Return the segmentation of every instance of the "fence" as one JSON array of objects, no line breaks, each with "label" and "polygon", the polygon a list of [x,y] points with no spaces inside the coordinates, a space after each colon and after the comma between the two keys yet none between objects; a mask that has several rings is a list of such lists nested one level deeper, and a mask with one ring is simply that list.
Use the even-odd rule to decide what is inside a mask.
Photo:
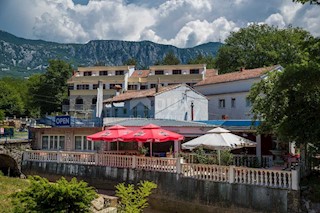
[{"label": "fence", "polygon": [[196,179],[230,183],[245,184],[287,189],[298,190],[299,188],[299,171],[297,170],[288,171],[264,169],[256,169],[244,167],[196,164],[188,163],[183,163],[183,158],[168,158],[146,157],[141,157],[133,155],[119,155],[95,153],[77,152],[64,152],[60,151],[56,152],[52,151],[39,151],[33,150],[24,152],[23,160],[26,161],[51,162],[62,163],[69,163],[89,165],[123,168],[128,168],[151,171],[166,172],[181,174],[182,176]]}]

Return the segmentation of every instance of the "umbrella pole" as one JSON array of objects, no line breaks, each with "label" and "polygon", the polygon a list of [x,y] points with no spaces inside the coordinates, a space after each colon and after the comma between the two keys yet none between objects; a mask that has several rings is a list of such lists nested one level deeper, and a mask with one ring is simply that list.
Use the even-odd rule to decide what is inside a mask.
[{"label": "umbrella pole", "polygon": [[119,141],[117,139],[117,153],[119,150]]},{"label": "umbrella pole", "polygon": [[152,157],[152,142],[150,142],[150,157]]},{"label": "umbrella pole", "polygon": [[218,151],[218,158],[219,166],[221,163],[221,154],[219,149]]}]

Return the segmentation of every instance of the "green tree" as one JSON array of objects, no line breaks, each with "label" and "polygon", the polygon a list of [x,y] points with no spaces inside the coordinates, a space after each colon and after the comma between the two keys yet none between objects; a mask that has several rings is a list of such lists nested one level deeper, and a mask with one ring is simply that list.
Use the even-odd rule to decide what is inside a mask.
[{"label": "green tree", "polygon": [[4,110],[0,110],[0,122],[4,120],[5,116],[5,114]]},{"label": "green tree", "polygon": [[320,126],[318,121],[318,117],[320,113],[320,67],[318,63],[312,62],[306,62],[301,64],[296,64],[288,66],[283,72],[271,72],[265,79],[253,86],[248,97],[253,104],[252,107],[252,111],[254,115],[254,120],[259,120],[263,121],[258,130],[264,133],[273,133],[283,141],[295,141],[297,145],[310,143],[316,146],[320,146]]},{"label": "green tree", "polygon": [[216,62],[216,66],[219,70],[219,73],[223,73],[232,72],[241,68],[241,67],[250,68],[255,68],[279,64],[285,67],[290,64],[295,63],[299,63],[306,59],[308,55],[305,48],[308,43],[313,37],[306,31],[299,28],[294,28],[290,27],[287,29],[279,29],[275,27],[266,25],[250,25],[249,27],[240,29],[238,32],[234,32],[226,39],[225,44],[218,51]]},{"label": "green tree", "polygon": [[117,196],[121,199],[119,205],[119,209],[121,213],[138,213],[142,212],[142,210],[148,206],[148,201],[147,199],[153,189],[157,188],[157,186],[155,183],[147,181],[141,181],[137,189],[133,184],[128,184],[128,186],[127,186],[123,183],[118,184],[116,187],[116,196]]},{"label": "green tree", "polygon": [[69,182],[63,177],[55,183],[51,183],[46,179],[38,176],[34,176],[29,178],[30,182],[30,186],[25,189],[25,190],[18,192],[14,195],[13,203],[15,207],[15,212],[67,212],[69,213],[88,212],[91,205],[91,202],[97,195],[95,191],[92,187],[88,187],[88,183],[81,181],[78,182],[76,178],[74,178]]},{"label": "green tree", "polygon": [[318,0],[293,0],[293,2],[298,2],[303,4],[308,3],[313,4],[320,5],[320,1]]},{"label": "green tree", "polygon": [[125,65],[137,65],[137,63],[136,59],[132,58],[130,58],[123,63]]},{"label": "green tree", "polygon": [[212,55],[204,56],[202,54],[198,54],[196,58],[192,59],[191,58],[188,62],[188,64],[206,64],[206,68],[209,69],[211,69],[215,67],[215,60],[213,56]]},{"label": "green tree", "polygon": [[165,56],[162,62],[161,63],[161,64],[166,65],[177,65],[181,63],[179,59],[176,56],[173,51],[169,51]]},{"label": "green tree", "polygon": [[61,107],[62,101],[68,97],[67,91],[68,91],[67,80],[71,77],[72,73],[72,69],[71,65],[61,60],[49,60],[49,66],[45,74],[41,75],[37,75],[29,80],[29,86],[32,88],[29,88],[28,93],[32,98],[30,102],[29,101],[29,106],[32,106],[42,115],[46,113],[61,112]]},{"label": "green tree", "polygon": [[24,105],[21,97],[19,93],[16,89],[15,87],[14,87],[2,80],[1,82],[0,80],[0,110],[4,111],[5,115],[8,116],[12,116],[14,115],[19,116],[23,115],[24,111]]}]

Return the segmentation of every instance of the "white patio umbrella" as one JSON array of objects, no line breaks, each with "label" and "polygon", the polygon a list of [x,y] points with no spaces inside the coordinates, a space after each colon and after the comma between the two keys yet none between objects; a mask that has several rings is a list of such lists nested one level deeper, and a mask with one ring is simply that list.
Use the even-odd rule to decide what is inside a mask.
[{"label": "white patio umbrella", "polygon": [[182,144],[182,149],[187,149],[192,150],[196,148],[200,148],[200,147],[213,150],[218,150],[218,155],[219,163],[220,165],[220,150],[225,150],[236,149],[246,147],[255,147],[256,143],[254,142],[239,136],[231,133],[229,130],[219,127],[213,129],[208,131],[206,134]]}]

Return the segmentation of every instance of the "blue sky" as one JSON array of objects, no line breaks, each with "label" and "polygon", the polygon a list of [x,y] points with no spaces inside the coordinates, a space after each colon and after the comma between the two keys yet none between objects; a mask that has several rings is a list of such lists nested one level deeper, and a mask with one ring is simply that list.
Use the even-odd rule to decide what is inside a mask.
[{"label": "blue sky", "polygon": [[315,36],[320,36],[320,7],[294,3],[290,0],[161,0],[22,0],[0,0],[0,29],[21,37],[33,39],[40,39],[63,43],[84,43],[96,39],[109,40],[113,39],[134,41],[147,40],[159,43],[170,44],[180,47],[189,47],[212,41],[223,41],[232,31],[236,31],[253,23],[265,23],[283,28],[290,25],[300,27],[309,31]]}]

